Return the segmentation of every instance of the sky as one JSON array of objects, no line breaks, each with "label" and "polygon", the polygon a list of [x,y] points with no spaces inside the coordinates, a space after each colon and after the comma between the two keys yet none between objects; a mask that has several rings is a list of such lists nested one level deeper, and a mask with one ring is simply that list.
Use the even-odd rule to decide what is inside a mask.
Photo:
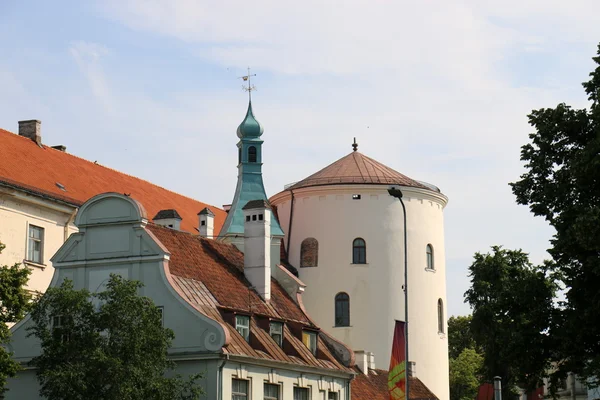
[{"label": "sky", "polygon": [[237,174],[236,128],[245,115],[248,100],[240,79],[249,65],[256,74],[252,108],[264,127],[263,176],[269,196],[349,153],[355,136],[361,152],[411,177],[437,185],[450,199],[445,215],[448,315],[469,314],[463,295],[469,286],[468,268],[475,252],[487,252],[492,245],[524,249],[535,264],[550,256],[546,253],[553,231],[542,218],[533,217],[526,206],[517,205],[508,185],[525,172],[519,151],[532,131],[526,116],[535,108],[553,107],[562,102],[581,108],[588,104],[580,82],[587,81],[600,38],[600,1],[511,0],[335,1],[322,0],[286,1],[118,0],[86,1],[0,0],[0,127],[15,132],[18,120],[41,119],[44,144],[65,144],[69,152],[216,206],[231,203]]}]

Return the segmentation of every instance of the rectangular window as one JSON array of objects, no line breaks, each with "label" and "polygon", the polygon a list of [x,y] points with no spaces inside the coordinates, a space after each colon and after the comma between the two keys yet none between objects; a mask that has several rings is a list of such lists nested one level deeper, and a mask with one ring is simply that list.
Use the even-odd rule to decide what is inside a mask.
[{"label": "rectangular window", "polygon": [[309,392],[308,388],[306,388],[294,387],[294,399],[292,400],[309,400]]},{"label": "rectangular window", "polygon": [[43,264],[43,252],[44,230],[43,228],[32,225],[29,225],[28,240],[28,261],[35,262],[33,263]]},{"label": "rectangular window", "polygon": [[283,347],[283,323],[279,322],[270,322],[270,335],[273,340],[277,343],[279,347]]},{"label": "rectangular window", "polygon": [[264,386],[264,400],[280,400],[280,386],[278,385],[265,383]]},{"label": "rectangular window", "polygon": [[249,386],[247,380],[232,379],[232,400],[246,400],[249,398],[248,393]]},{"label": "rectangular window", "polygon": [[338,394],[334,392],[329,392],[328,396],[328,400],[338,400]]},{"label": "rectangular window", "polygon": [[236,315],[236,326],[235,324],[236,329],[240,334],[247,342],[249,342],[250,332],[250,320],[249,316],[240,315]]},{"label": "rectangular window", "polygon": [[60,338],[61,342],[69,342],[69,334],[68,329],[65,325],[73,321],[66,319],[70,317],[60,315],[56,315],[51,317],[51,322],[53,335]]},{"label": "rectangular window", "polygon": [[317,333],[315,332],[307,331],[303,331],[302,334],[302,340],[305,346],[315,355],[316,355],[317,351]]}]

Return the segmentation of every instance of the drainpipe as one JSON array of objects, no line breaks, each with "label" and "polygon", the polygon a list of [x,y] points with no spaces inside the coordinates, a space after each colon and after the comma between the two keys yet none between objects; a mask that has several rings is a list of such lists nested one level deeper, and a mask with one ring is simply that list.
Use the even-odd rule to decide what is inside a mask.
[{"label": "drainpipe", "polygon": [[222,370],[230,356],[227,353],[224,358],[217,371],[217,382],[218,380],[217,387],[217,399],[222,400],[223,398],[222,392],[223,384],[223,375]]},{"label": "drainpipe", "polygon": [[292,228],[293,218],[293,214],[295,202],[295,198],[294,195],[293,190],[290,190],[291,196],[290,214],[288,228],[287,251],[288,260],[287,260],[289,263],[290,253],[290,244]]},{"label": "drainpipe", "polygon": [[78,210],[78,208],[75,208],[73,212],[70,214],[69,218],[66,222],[64,228],[64,238],[63,242],[66,242],[69,236],[69,225],[73,222]]}]

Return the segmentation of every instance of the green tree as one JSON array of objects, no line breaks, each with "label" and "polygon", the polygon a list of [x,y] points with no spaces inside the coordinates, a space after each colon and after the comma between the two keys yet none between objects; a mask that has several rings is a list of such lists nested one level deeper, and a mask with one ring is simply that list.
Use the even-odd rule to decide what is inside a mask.
[{"label": "green tree", "polygon": [[529,135],[531,142],[522,147],[521,160],[525,162],[526,172],[519,181],[510,184],[519,204],[528,205],[535,216],[543,216],[556,231],[549,250],[553,260],[553,267],[562,278],[565,290],[566,301],[562,303],[559,333],[563,336],[557,347],[560,372],[573,371],[581,377],[599,382],[600,372],[600,339],[598,328],[600,323],[600,223],[600,44],[594,60],[597,66],[590,74],[590,80],[582,84],[590,102],[590,109],[573,109],[564,103],[552,108],[533,110],[529,116],[529,122],[536,131]]},{"label": "green tree", "polygon": [[105,291],[94,295],[86,290],[74,290],[72,282],[66,279],[60,287],[49,289],[33,308],[31,315],[34,322],[30,333],[41,340],[42,354],[32,360],[32,365],[36,367],[42,395],[50,400],[69,399],[77,400],[114,399],[127,400],[198,399],[203,390],[196,384],[199,374],[185,381],[179,376],[168,378],[163,375],[174,367],[174,362],[167,357],[167,351],[174,337],[172,330],[162,327],[161,313],[149,297],[141,297],[137,293],[142,284],[136,281],[129,281],[117,275],[111,275]]},{"label": "green tree", "polygon": [[[29,307],[31,299],[31,295],[25,288],[30,272],[29,268],[23,267],[19,264],[11,266],[0,266],[0,397],[6,391],[5,387],[8,377],[13,377],[20,368],[19,364],[12,360],[11,355],[3,346],[9,343],[10,339],[10,332],[7,324],[15,323],[23,318]],[[0,254],[5,247],[5,244],[0,243]]]},{"label": "green tree", "polygon": [[480,372],[483,365],[483,356],[474,349],[468,347],[463,349],[459,355],[455,358],[450,358],[450,400],[472,400],[476,397],[480,383]]},{"label": "green tree", "polygon": [[467,316],[453,316],[448,319],[448,336],[449,358],[454,359],[458,358],[464,349],[470,348],[480,352],[478,347],[475,342],[471,329],[472,315]]},{"label": "green tree", "polygon": [[482,348],[484,356],[482,374],[485,381],[491,382],[494,376],[501,376],[504,388],[512,388],[518,385],[532,390],[539,385],[550,366],[554,342],[551,334],[554,309],[553,302],[557,287],[553,280],[548,276],[545,267],[535,267],[530,264],[527,254],[519,250],[506,250],[494,245],[492,253],[484,254],[476,253],[470,269],[471,287],[465,294],[466,301],[470,304],[473,310],[471,329],[475,342]]}]

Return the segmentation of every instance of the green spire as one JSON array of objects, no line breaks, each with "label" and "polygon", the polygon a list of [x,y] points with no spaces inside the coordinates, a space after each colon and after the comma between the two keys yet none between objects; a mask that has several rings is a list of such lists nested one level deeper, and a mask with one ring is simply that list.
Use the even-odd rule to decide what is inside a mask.
[{"label": "green spire", "polygon": [[237,129],[237,135],[240,139],[245,138],[259,138],[263,133],[263,128],[262,126],[255,117],[253,113],[251,100],[249,102],[247,113],[244,119]]}]

